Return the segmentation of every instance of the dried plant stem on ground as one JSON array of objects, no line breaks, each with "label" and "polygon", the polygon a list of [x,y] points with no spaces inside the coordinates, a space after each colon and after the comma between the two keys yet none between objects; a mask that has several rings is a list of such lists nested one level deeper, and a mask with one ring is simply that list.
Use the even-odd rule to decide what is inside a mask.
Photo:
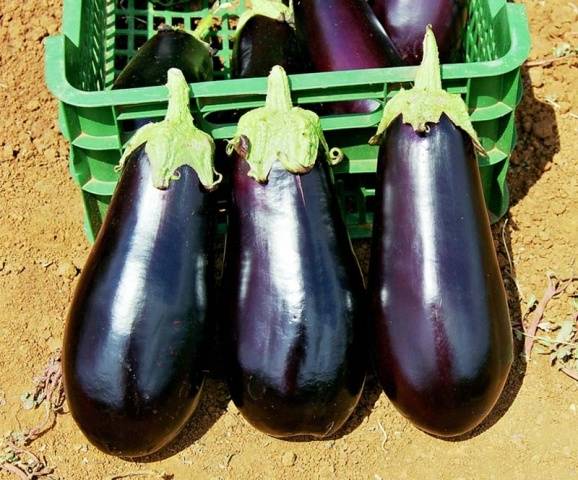
[{"label": "dried plant stem on ground", "polygon": [[26,394],[21,397],[25,409],[37,408],[44,404],[46,411],[45,418],[40,424],[26,430],[15,432],[10,432],[4,439],[2,443],[2,454],[0,454],[0,469],[13,474],[22,479],[31,480],[43,478],[57,478],[52,475],[55,470],[47,465],[46,459],[40,457],[26,447],[31,443],[53,427],[56,421],[56,415],[62,412],[65,400],[63,387],[60,351],[56,351],[49,360],[45,369],[41,375],[34,379],[35,387],[34,391]]},{"label": "dried plant stem on ground", "polygon": [[530,68],[540,66],[544,67],[551,66],[557,63],[557,64],[568,62],[572,60],[578,59],[578,55],[567,55],[569,56],[555,57],[547,58],[547,59],[527,61],[525,65]]},{"label": "dried plant stem on ground", "polygon": [[173,477],[173,475],[162,472],[158,472],[153,470],[148,470],[144,471],[140,471],[130,472],[110,476],[105,480],[119,480],[127,478],[144,477],[153,477],[160,480],[171,480]]},{"label": "dried plant stem on ground", "polygon": [[34,379],[35,387],[34,392],[24,395],[22,400],[26,409],[36,408],[43,404],[45,405],[46,415],[42,423],[22,432],[13,434],[13,441],[20,445],[28,445],[54,426],[56,419],[56,415],[63,412],[65,399],[62,374],[61,359],[61,354],[58,350],[49,360],[47,366],[41,375]]}]

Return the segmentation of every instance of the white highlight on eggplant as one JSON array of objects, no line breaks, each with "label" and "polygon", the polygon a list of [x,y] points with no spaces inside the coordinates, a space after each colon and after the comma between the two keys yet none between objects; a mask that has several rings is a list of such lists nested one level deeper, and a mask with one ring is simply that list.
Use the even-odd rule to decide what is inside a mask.
[{"label": "white highlight on eggplant", "polygon": [[[150,258],[152,254],[149,242],[143,241],[144,237],[149,236],[150,232],[157,231],[160,226],[163,213],[163,209],[151,209],[150,211],[143,211],[136,214],[137,221],[134,230],[133,239],[126,257],[134,260],[126,262],[121,273],[115,297],[113,301],[111,332],[113,336],[126,336],[132,331],[134,323],[140,316],[144,305],[140,302],[145,285],[148,266],[151,264]],[[145,179],[144,193],[141,208],[146,210],[147,206],[155,203],[160,191],[151,185],[150,180]],[[119,301],[121,296],[123,300]]]},{"label": "white highlight on eggplant", "polygon": [[416,180],[418,184],[415,190],[421,192],[416,201],[416,211],[419,218],[416,223],[420,228],[419,232],[421,241],[423,273],[423,295],[429,305],[441,301],[439,288],[439,282],[437,266],[437,262],[438,258],[435,250],[435,243],[430,240],[436,238],[435,227],[437,220],[435,217],[436,212],[433,205],[434,200],[431,194],[432,192],[429,186],[431,181],[430,176],[430,166],[431,158],[428,158],[428,152],[424,149],[420,149],[420,158],[413,162],[416,169]]}]

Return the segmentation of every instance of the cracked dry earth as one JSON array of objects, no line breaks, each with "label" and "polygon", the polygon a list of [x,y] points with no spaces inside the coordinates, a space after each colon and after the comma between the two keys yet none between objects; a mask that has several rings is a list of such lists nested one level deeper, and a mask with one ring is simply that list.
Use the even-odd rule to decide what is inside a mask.
[{"label": "cracked dry earth", "polygon": [[[451,479],[578,479],[578,382],[551,367],[547,356],[535,351],[527,365],[518,354],[507,388],[493,414],[477,431],[460,441],[441,441],[418,431],[399,415],[370,377],[363,399],[344,432],[335,439],[311,442],[286,442],[272,439],[249,428],[231,402],[220,378],[209,379],[200,408],[178,440],[167,450],[143,463],[132,463],[101,454],[88,443],[67,414],[58,416],[54,428],[27,446],[53,471],[52,478],[71,480],[126,478],[223,479]],[[2,0],[0,7],[0,223],[0,435],[40,423],[45,409],[25,410],[19,397],[33,388],[33,378],[42,372],[52,352],[60,346],[65,313],[90,246],[83,235],[80,197],[67,172],[68,146],[56,128],[57,104],[43,85],[43,38],[60,30],[61,0]],[[495,241],[508,290],[514,326],[526,315],[532,296],[540,298],[547,285],[547,271],[566,278],[575,270],[578,245],[578,62],[575,58],[524,68],[525,95],[518,113],[519,140],[508,178],[513,201],[509,216],[494,227]],[[554,49],[565,43],[576,49],[578,42],[578,7],[568,0],[526,0],[533,38],[532,60],[551,58]],[[555,324],[574,314],[570,296],[576,294],[576,284],[571,284],[564,294],[549,303],[544,319]],[[355,244],[363,265],[367,267],[368,244]],[[0,473],[0,479],[15,478],[5,471]]]}]

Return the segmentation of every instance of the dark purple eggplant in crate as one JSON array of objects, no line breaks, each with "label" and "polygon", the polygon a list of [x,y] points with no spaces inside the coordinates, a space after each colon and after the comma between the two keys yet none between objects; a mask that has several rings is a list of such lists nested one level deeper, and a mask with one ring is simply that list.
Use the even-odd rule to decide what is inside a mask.
[{"label": "dark purple eggplant in crate", "polygon": [[300,435],[322,437],[333,434],[344,424],[357,404],[365,380],[364,299],[363,281],[340,210],[328,163],[333,159],[325,142],[318,117],[312,112],[292,106],[288,81],[283,68],[276,66],[271,72],[266,106],[252,111],[242,117],[230,150],[233,155],[232,201],[230,206],[224,277],[224,319],[222,328],[227,354],[227,372],[232,398],[245,418],[259,430],[276,437],[285,438]]},{"label": "dark purple eggplant in crate", "polygon": [[494,406],[506,381],[513,358],[511,329],[507,300],[494,247],[474,149],[481,149],[462,98],[442,91],[438,53],[433,33],[429,28],[424,45],[425,56],[412,90],[399,92],[385,107],[384,116],[373,142],[381,142],[378,164],[378,181],[368,290],[370,299],[375,364],[383,389],[399,411],[422,430],[438,436],[450,437],[466,433],[480,424]]},{"label": "dark purple eggplant in crate", "polygon": [[460,62],[461,45],[467,19],[467,0],[372,0],[370,3],[378,19],[385,29],[399,53],[404,65],[418,65],[422,59],[423,53],[422,46],[424,34],[427,26],[431,24],[437,40],[441,62]]},{"label": "dark purple eggplant in crate", "polygon": [[[306,46],[315,72],[327,72],[359,69],[380,68],[399,65],[400,60],[395,48],[365,0],[295,0],[294,5],[296,30],[301,43]],[[324,112],[336,114],[351,113],[370,113],[380,106],[375,100],[358,100],[350,102],[339,102],[326,105]]]},{"label": "dark purple eggplant in crate", "polygon": [[252,7],[247,9],[240,17],[235,34],[235,43],[232,56],[231,71],[232,78],[246,78],[267,76],[275,64],[283,67],[288,74],[301,73],[306,70],[307,65],[292,24],[293,11],[278,0],[252,0]]},{"label": "dark purple eggplant in crate", "polygon": [[147,87],[165,85],[167,78],[167,71],[171,68],[177,68],[182,71],[188,83],[192,83],[212,80],[213,74],[212,61],[209,46],[194,35],[167,25],[162,25],[156,34],[140,47],[137,53],[125,67],[114,82],[113,88],[117,89]]},{"label": "dark purple eggplant in crate", "polygon": [[207,311],[211,286],[210,256],[214,221],[213,199],[209,192],[216,184],[212,162],[214,147],[211,137],[195,128],[189,110],[189,89],[182,73],[174,68],[168,72],[169,104],[166,119],[160,123],[144,125],[131,140],[121,161],[123,171],[104,222],[80,277],[69,312],[65,331],[63,359],[65,391],[72,416],[89,440],[104,452],[125,457],[140,457],[159,450],[177,435],[196,408],[204,379],[205,361],[204,355],[210,335]]}]

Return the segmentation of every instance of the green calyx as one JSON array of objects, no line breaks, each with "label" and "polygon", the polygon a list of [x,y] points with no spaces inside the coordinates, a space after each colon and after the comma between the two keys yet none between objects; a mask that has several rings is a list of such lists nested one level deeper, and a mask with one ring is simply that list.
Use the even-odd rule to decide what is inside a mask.
[{"label": "green calyx", "polygon": [[234,36],[238,36],[246,23],[254,16],[258,15],[265,16],[278,21],[285,22],[294,27],[294,17],[292,5],[288,6],[284,5],[281,0],[252,0],[252,6],[243,12],[239,18]]},{"label": "green calyx", "polygon": [[320,145],[329,164],[333,165],[339,163],[343,156],[340,150],[336,148],[330,150],[322,130],[319,118],[314,112],[293,106],[287,76],[282,66],[274,66],[268,78],[268,90],[265,106],[246,113],[240,119],[235,137],[230,141],[227,151],[230,155],[241,142],[244,136],[248,141],[248,149],[245,159],[250,167],[249,176],[260,182],[266,182],[270,171],[275,161],[279,161],[287,171],[296,174],[308,173],[313,167],[317,159]]},{"label": "green calyx", "polygon": [[189,87],[180,69],[173,68],[168,71],[167,87],[169,91],[168,107],[165,119],[161,122],[148,124],[139,129],[129,141],[119,163],[118,170],[122,169],[127,159],[136,149],[145,144],[145,151],[149,159],[151,168],[153,185],[157,188],[164,189],[168,188],[171,180],[177,180],[176,170],[183,165],[189,165],[197,174],[201,183],[209,190],[213,190],[221,181],[222,176],[214,170],[213,161],[215,147],[211,136],[195,127],[189,108]]},{"label": "green calyx", "polygon": [[392,122],[401,115],[404,123],[409,124],[418,132],[424,132],[428,130],[428,124],[435,124],[439,122],[442,114],[446,114],[453,123],[467,133],[471,139],[476,150],[481,153],[485,153],[471,122],[466,105],[460,96],[449,93],[442,89],[441,73],[438,48],[432,28],[428,25],[423,45],[424,56],[421,64],[418,68],[413,89],[407,90],[402,89],[385,105],[382,118],[375,135],[368,142],[373,145],[380,143],[384,133]]}]

